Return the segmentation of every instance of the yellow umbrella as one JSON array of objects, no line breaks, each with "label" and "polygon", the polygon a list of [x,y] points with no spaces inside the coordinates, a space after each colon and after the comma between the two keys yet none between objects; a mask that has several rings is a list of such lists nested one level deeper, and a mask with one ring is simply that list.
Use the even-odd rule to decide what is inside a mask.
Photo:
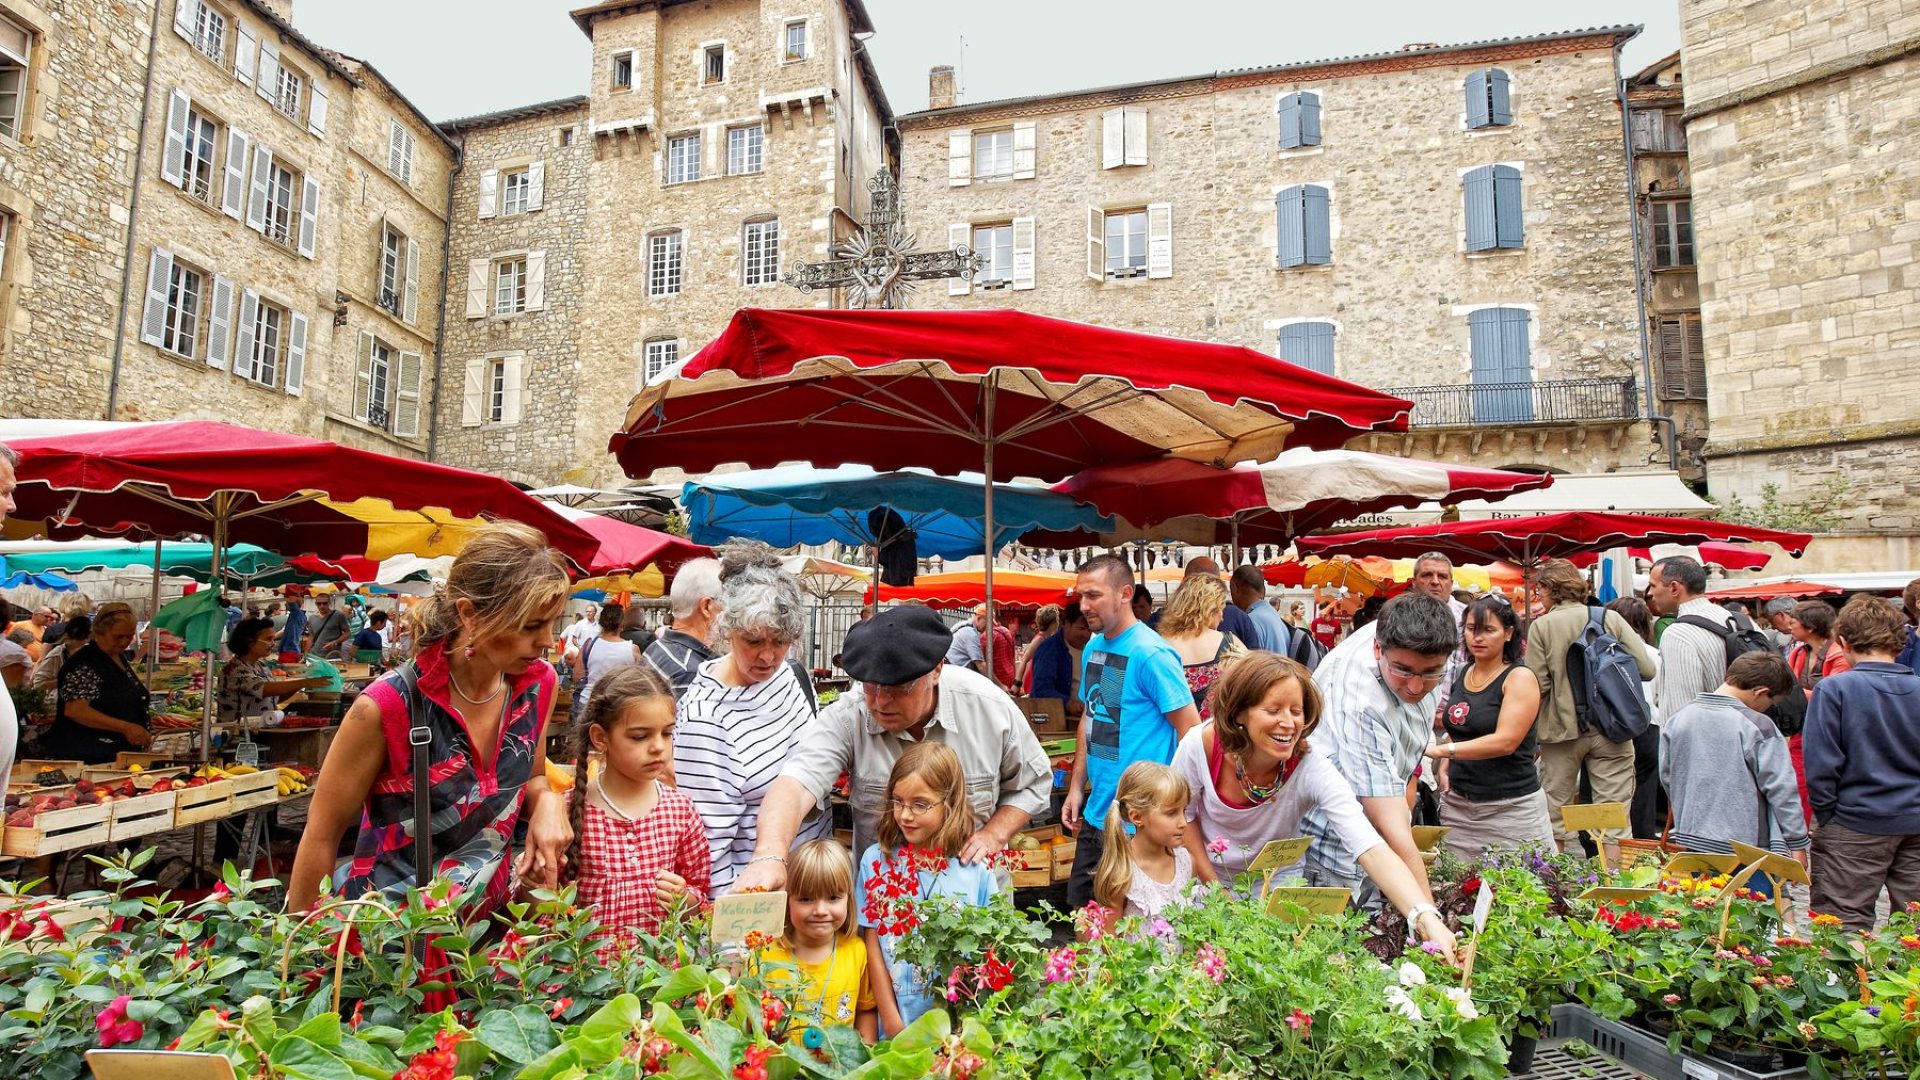
[{"label": "yellow umbrella", "polygon": [[440,507],[415,510],[396,509],[388,500],[369,497],[347,502],[321,498],[318,503],[368,525],[367,558],[378,561],[400,555],[427,557],[458,554],[475,533],[490,523],[484,518],[458,516]]},{"label": "yellow umbrella", "polygon": [[1305,573],[1304,584],[1310,587],[1336,589],[1344,588],[1350,593],[1363,596],[1370,596],[1380,591],[1380,582],[1349,560],[1340,558],[1310,566]]},{"label": "yellow umbrella", "polygon": [[623,573],[583,579],[575,583],[574,591],[594,589],[612,593],[626,592],[634,595],[652,599],[664,596],[666,591],[666,582],[663,574],[656,565],[651,564],[637,573]]}]

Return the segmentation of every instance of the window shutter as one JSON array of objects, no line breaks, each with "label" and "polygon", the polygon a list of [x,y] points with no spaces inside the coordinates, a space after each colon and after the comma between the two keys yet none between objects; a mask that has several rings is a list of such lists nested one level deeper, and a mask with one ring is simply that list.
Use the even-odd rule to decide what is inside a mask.
[{"label": "window shutter", "polygon": [[235,335],[235,349],[232,368],[235,374],[248,378],[255,377],[255,339],[259,302],[258,294],[251,290],[242,289],[238,324]]},{"label": "window shutter", "polygon": [[1501,334],[1501,359],[1503,367],[1503,381],[1512,382],[1532,381],[1529,332],[1530,313],[1523,308],[1494,308],[1498,315]]},{"label": "window shutter", "polygon": [[279,52],[277,45],[271,41],[263,39],[259,42],[259,60],[256,90],[259,96],[270,101],[274,100],[278,92]]},{"label": "window shutter", "polygon": [[257,59],[257,40],[253,32],[243,26],[239,30],[236,40],[234,71],[236,78],[244,85],[251,85],[254,81],[254,72]]},{"label": "window shutter", "polygon": [[151,252],[147,292],[141,325],[141,341],[158,347],[163,343],[173,261],[170,252],[156,246]]},{"label": "window shutter", "polygon": [[271,150],[264,145],[255,145],[253,157],[253,172],[246,219],[247,227],[259,232],[265,232],[267,204],[273,158]]},{"label": "window shutter", "polygon": [[1036,273],[1036,218],[1030,216],[1014,218],[1012,222],[1012,290],[1030,290],[1035,287]]},{"label": "window shutter", "polygon": [[[957,250],[970,244],[970,227],[965,223],[949,223],[948,236],[950,248]],[[969,295],[972,285],[970,278],[954,277],[947,280],[947,295]]]},{"label": "window shutter", "polygon": [[1305,253],[1303,195],[1303,186],[1296,185],[1283,189],[1276,196],[1277,265],[1283,268],[1302,265],[1306,262]]},{"label": "window shutter", "polygon": [[1017,179],[1032,179],[1036,173],[1036,123],[1029,121],[1015,122],[1013,130],[1013,169],[1012,178]]},{"label": "window shutter", "polygon": [[1130,107],[1124,107],[1124,140],[1125,144],[1124,165],[1144,165],[1148,164],[1147,135],[1147,110],[1143,107]]},{"label": "window shutter", "polygon": [[1464,84],[1467,124],[1468,129],[1476,129],[1486,127],[1491,123],[1489,107],[1488,70],[1477,70],[1468,74]]},{"label": "window shutter", "polygon": [[1491,69],[1488,73],[1488,106],[1490,123],[1496,125],[1507,125],[1512,123],[1512,113],[1510,97],[1510,75],[1502,69]]},{"label": "window shutter", "polygon": [[208,366],[225,371],[228,367],[231,332],[232,309],[234,297],[232,283],[226,278],[215,276],[213,279],[208,327],[206,361]]},{"label": "window shutter", "polygon": [[412,325],[418,322],[419,246],[410,237],[406,241],[405,254],[405,267],[402,298],[402,317],[405,322]]},{"label": "window shutter", "polygon": [[310,133],[316,136],[324,136],[328,109],[329,95],[327,88],[316,80],[311,87],[308,124]]},{"label": "window shutter", "polygon": [[302,394],[304,379],[304,368],[309,322],[306,314],[291,311],[286,360],[285,392],[296,397]]},{"label": "window shutter", "polygon": [[1102,119],[1103,141],[1102,169],[1112,169],[1126,165],[1125,126],[1124,109],[1116,108],[1105,112]]},{"label": "window shutter", "polygon": [[298,254],[310,259],[314,258],[317,227],[317,217],[320,201],[320,186],[318,180],[308,175],[304,180],[299,224],[298,243]]},{"label": "window shutter", "polygon": [[544,171],[544,161],[535,161],[529,165],[525,206],[528,211],[540,210],[543,205]]},{"label": "window shutter", "polygon": [[1324,374],[1332,375],[1334,363],[1334,324],[1322,321],[1302,321],[1281,326],[1279,337],[1279,355],[1287,362]]},{"label": "window shutter", "polygon": [[1494,215],[1494,192],[1493,169],[1490,165],[1470,170],[1464,177],[1466,250],[1472,252],[1488,250],[1497,245]]},{"label": "window shutter", "polygon": [[972,157],[972,136],[970,132],[951,132],[949,136],[949,186],[968,186],[971,181]]},{"label": "window shutter", "polygon": [[501,419],[501,424],[518,424],[521,413],[521,400],[524,388],[524,354],[509,354],[503,361],[503,380],[505,388]]},{"label": "window shutter", "polygon": [[463,388],[462,427],[472,427],[482,425],[484,416],[483,405],[485,398],[485,377],[488,361],[484,358],[474,358],[466,361]]},{"label": "window shutter", "polygon": [[1521,191],[1522,176],[1519,169],[1502,165],[1492,167],[1492,182],[1495,246],[1502,248],[1524,248],[1524,233]]},{"label": "window shutter", "polygon": [[1304,239],[1304,262],[1310,265],[1325,265],[1330,263],[1330,201],[1327,189],[1317,185],[1304,185],[1302,191],[1302,212]]},{"label": "window shutter", "polygon": [[[184,90],[174,89],[170,94],[161,171],[163,180],[177,187],[183,186],[188,118],[190,107],[190,98]],[[180,0],[183,7],[194,0]]]},{"label": "window shutter", "polygon": [[352,414],[355,419],[364,422],[368,421],[370,413],[372,384],[372,369],[375,338],[371,332],[363,331],[358,334],[356,353],[356,375],[352,408]]},{"label": "window shutter", "polygon": [[1699,314],[1684,318],[1686,357],[1685,366],[1687,397],[1697,400],[1706,400],[1708,388],[1704,354],[1703,324]]},{"label": "window shutter", "polygon": [[221,209],[226,215],[240,220],[244,215],[247,199],[247,152],[251,142],[244,133],[235,129],[229,129],[228,134]]},{"label": "window shutter", "polygon": [[487,314],[489,278],[491,262],[488,258],[469,259],[469,270],[466,297],[466,317],[470,319],[483,318]]},{"label": "window shutter", "polygon": [[525,305],[526,311],[538,311],[544,309],[544,293],[545,255],[544,251],[530,251],[526,258]]},{"label": "window shutter", "polygon": [[1302,146],[1321,146],[1321,101],[1319,93],[1309,92],[1300,93],[1300,136]]},{"label": "window shutter", "polygon": [[397,388],[396,403],[393,412],[393,434],[402,438],[416,438],[419,430],[420,398],[423,356],[417,352],[400,352],[398,356]]},{"label": "window shutter", "polygon": [[1105,280],[1105,244],[1104,240],[1105,220],[1105,213],[1099,207],[1088,207],[1086,272],[1088,277],[1097,280]]},{"label": "window shutter", "polygon": [[1678,317],[1662,317],[1657,320],[1659,355],[1659,393],[1662,398],[1676,400],[1687,399],[1686,356],[1686,335],[1682,319]]},{"label": "window shutter", "polygon": [[1510,423],[1530,421],[1533,416],[1531,386],[1532,376],[1528,333],[1530,314],[1522,308],[1492,308],[1473,311],[1469,316],[1473,382],[1477,385],[1503,384],[1500,389],[1476,391],[1473,395],[1473,421],[1478,422]]},{"label": "window shutter", "polygon": [[1293,149],[1301,146],[1301,111],[1300,94],[1290,93],[1281,96],[1279,100],[1279,145],[1281,149]]},{"label": "window shutter", "polygon": [[482,220],[496,216],[498,203],[498,184],[499,174],[497,169],[489,169],[480,174],[478,196],[478,215]]},{"label": "window shutter", "polygon": [[196,42],[197,21],[201,0],[177,0],[174,13],[173,28],[178,35],[189,42]]},{"label": "window shutter", "polygon": [[1147,258],[1148,278],[1170,278],[1173,273],[1173,236],[1171,203],[1160,203],[1147,206]]}]

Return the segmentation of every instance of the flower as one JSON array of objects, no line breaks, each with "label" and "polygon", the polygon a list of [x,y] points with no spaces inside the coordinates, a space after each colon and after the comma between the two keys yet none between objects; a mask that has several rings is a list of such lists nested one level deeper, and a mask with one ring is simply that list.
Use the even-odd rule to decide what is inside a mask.
[{"label": "flower", "polygon": [[1801,1022],[1797,1025],[1797,1029],[1803,1038],[1810,1041],[1816,1038],[1817,1034],[1817,1030],[1814,1025],[1808,1022]]},{"label": "flower", "polygon": [[1207,851],[1216,861],[1225,855],[1229,848],[1229,841],[1222,835],[1213,839],[1207,844]]},{"label": "flower", "polygon": [[96,1027],[100,1037],[100,1047],[111,1048],[119,1045],[138,1042],[145,1034],[144,1025],[139,1021],[131,1019],[128,1015],[131,999],[129,995],[122,994],[112,999],[108,1006],[96,1015]]},{"label": "flower", "polygon": [[1412,961],[1403,962],[1398,971],[1398,982],[1404,986],[1416,986],[1425,985],[1428,981],[1424,971],[1418,964]]},{"label": "flower", "polygon": [[1462,1019],[1471,1020],[1478,1018],[1479,1013],[1471,998],[1470,990],[1462,987],[1452,987],[1445,991],[1446,996],[1454,1003],[1457,1013]]},{"label": "flower", "polygon": [[1196,957],[1196,966],[1216,984],[1223,982],[1227,974],[1226,956],[1210,943],[1201,946]]},{"label": "flower", "polygon": [[1920,935],[1902,935],[1898,940],[1903,947],[1910,950],[1920,950]]},{"label": "flower", "polygon": [[1056,983],[1069,981],[1074,977],[1077,960],[1077,952],[1072,946],[1064,946],[1049,954],[1044,973],[1045,982]]},{"label": "flower", "polygon": [[1663,1003],[1669,1006],[1678,1006],[1683,1000],[1680,994],[1669,993],[1662,997]]},{"label": "flower", "polygon": [[1784,988],[1795,986],[1795,980],[1793,976],[1786,974],[1781,974],[1773,977],[1774,985]]},{"label": "flower", "polygon": [[1170,922],[1163,917],[1155,915],[1147,924],[1146,931],[1149,936],[1169,941],[1175,939],[1176,933]]},{"label": "flower", "polygon": [[1407,994],[1404,988],[1398,985],[1390,985],[1385,988],[1385,998],[1390,1007],[1416,1022],[1423,1021],[1424,1017],[1419,1007]]},{"label": "flower", "polygon": [[1074,915],[1076,929],[1089,941],[1099,940],[1107,935],[1118,913],[1097,903],[1089,903]]},{"label": "flower", "polygon": [[1435,942],[1430,940],[1426,940],[1421,943],[1422,950],[1430,955],[1442,955],[1445,951],[1444,947]]},{"label": "flower", "polygon": [[454,1080],[457,1063],[456,1046],[464,1038],[465,1032],[444,1029],[435,1033],[432,1047],[415,1055],[404,1070],[396,1075],[394,1080]]},{"label": "flower", "polygon": [[1817,926],[1830,927],[1838,927],[1844,924],[1839,917],[1828,914],[1815,914],[1811,916],[1812,923]]},{"label": "flower", "polygon": [[987,992],[996,992],[1005,988],[1013,982],[1014,970],[1011,964],[999,959],[994,950],[989,949],[980,964],[974,968],[976,985],[981,990]]},{"label": "flower", "polygon": [[1303,1038],[1309,1035],[1314,1018],[1308,1013],[1295,1006],[1285,1020],[1289,1027],[1296,1031],[1301,1033]]}]

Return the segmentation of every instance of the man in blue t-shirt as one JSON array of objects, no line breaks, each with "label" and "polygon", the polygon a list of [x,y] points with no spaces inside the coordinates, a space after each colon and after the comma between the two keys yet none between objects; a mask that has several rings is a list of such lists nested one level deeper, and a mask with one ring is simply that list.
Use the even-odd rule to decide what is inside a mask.
[{"label": "man in blue t-shirt", "polygon": [[1092,878],[1104,848],[1103,828],[1120,776],[1129,765],[1145,759],[1169,764],[1181,736],[1200,722],[1178,654],[1158,634],[1135,617],[1132,607],[1134,586],[1128,565],[1116,556],[1102,554],[1079,567],[1076,586],[1080,606],[1093,633],[1083,650],[1079,697],[1084,709],[1075,761],[1062,812],[1063,823],[1077,834],[1076,854],[1067,889],[1069,908],[1079,909],[1092,899]]}]

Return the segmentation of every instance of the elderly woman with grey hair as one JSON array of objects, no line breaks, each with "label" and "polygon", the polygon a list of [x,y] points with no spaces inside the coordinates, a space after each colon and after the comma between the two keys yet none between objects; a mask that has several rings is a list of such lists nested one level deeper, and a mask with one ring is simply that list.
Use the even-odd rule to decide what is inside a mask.
[{"label": "elderly woman with grey hair", "polygon": [[[710,848],[713,895],[726,892],[753,857],[761,804],[817,705],[805,669],[789,659],[789,652],[803,630],[804,603],[797,579],[785,571],[771,548],[759,542],[735,542],[719,549],[722,612],[716,630],[727,653],[703,662],[680,698],[674,744],[676,783],[694,802],[704,822]],[[825,834],[828,824],[823,819],[797,841],[811,840]]]}]

